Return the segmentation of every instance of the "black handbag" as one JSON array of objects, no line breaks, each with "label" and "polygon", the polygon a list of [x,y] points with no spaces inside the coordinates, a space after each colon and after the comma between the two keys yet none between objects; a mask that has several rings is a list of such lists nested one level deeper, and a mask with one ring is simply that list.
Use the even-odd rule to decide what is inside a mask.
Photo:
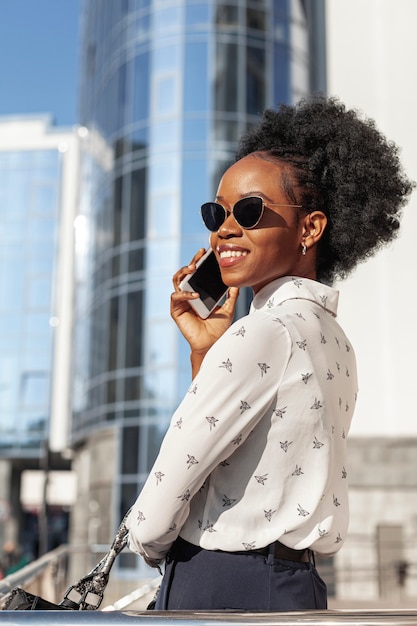
[{"label": "black handbag", "polygon": [[128,530],[125,523],[129,510],[121,523],[108,553],[103,557],[90,573],[80,579],[76,584],[69,587],[65,594],[63,599],[58,605],[30,593],[19,587],[12,589],[1,610],[19,610],[23,611],[32,610],[94,610],[98,609],[102,601],[109,578],[110,571],[116,558],[126,545],[128,540]]}]

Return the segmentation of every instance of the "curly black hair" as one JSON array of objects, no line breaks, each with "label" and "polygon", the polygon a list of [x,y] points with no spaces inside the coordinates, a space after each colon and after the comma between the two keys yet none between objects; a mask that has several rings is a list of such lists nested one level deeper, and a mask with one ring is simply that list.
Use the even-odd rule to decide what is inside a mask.
[{"label": "curly black hair", "polygon": [[396,236],[400,224],[401,210],[414,186],[403,171],[398,155],[399,149],[394,143],[387,140],[377,129],[374,121],[363,117],[356,110],[349,110],[337,98],[314,95],[294,106],[281,105],[276,109],[266,110],[260,123],[242,136],[236,155],[236,161],[256,151],[262,157],[290,164],[293,184],[285,189],[292,203],[302,205],[306,211],[321,210],[327,215],[328,224],[318,247],[317,264],[317,279],[330,285],[338,278],[345,278],[358,264],[371,256],[383,245],[389,242]]}]

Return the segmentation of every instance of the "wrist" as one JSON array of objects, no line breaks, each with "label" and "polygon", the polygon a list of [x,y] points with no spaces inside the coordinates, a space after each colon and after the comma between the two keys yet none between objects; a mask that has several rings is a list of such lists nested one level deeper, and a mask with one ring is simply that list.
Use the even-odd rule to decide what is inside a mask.
[{"label": "wrist", "polygon": [[194,379],[195,377],[198,373],[202,362],[207,352],[207,350],[192,350],[190,354],[191,367],[192,371],[192,378]]}]

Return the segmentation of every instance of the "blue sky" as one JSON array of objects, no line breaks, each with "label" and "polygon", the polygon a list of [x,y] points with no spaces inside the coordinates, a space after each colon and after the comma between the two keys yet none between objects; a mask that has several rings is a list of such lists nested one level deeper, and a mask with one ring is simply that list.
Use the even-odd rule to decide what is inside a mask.
[{"label": "blue sky", "polygon": [[40,113],[51,113],[56,125],[63,126],[74,124],[77,120],[77,96],[79,49],[79,17],[81,0],[0,0],[0,115],[6,115]]}]

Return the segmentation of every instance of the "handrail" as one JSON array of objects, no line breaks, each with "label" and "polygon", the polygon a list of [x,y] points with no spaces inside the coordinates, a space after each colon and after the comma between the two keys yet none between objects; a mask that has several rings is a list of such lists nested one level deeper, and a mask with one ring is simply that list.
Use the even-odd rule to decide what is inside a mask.
[{"label": "handrail", "polygon": [[[76,552],[86,552],[86,546],[72,546],[64,544],[25,566],[19,570],[0,581],[0,609],[14,587],[21,587],[36,595],[40,595],[46,599],[57,603],[61,601],[68,586],[64,572],[66,561],[69,554]],[[149,581],[144,581],[142,585],[111,604],[103,607],[100,611],[119,611],[128,607],[134,603],[155,591],[161,582],[161,575]],[[98,545],[88,546],[89,553],[104,553],[108,552],[108,545]]]},{"label": "handrail", "polygon": [[64,544],[59,547],[51,551],[32,562],[0,581],[0,599],[9,593],[14,586],[21,586],[34,580],[36,577],[50,566],[58,562],[68,555],[70,549],[68,545]]},{"label": "handrail", "polygon": [[62,626],[76,626],[102,624],[114,626],[130,624],[136,626],[166,626],[171,623],[177,626],[288,626],[417,626],[417,610],[355,611],[307,611],[279,613],[244,613],[221,611],[223,612],[173,611],[117,611],[113,612],[91,611],[69,611],[33,611],[29,612],[5,611],[0,614],[1,623],[14,626],[32,624],[36,626]]}]

